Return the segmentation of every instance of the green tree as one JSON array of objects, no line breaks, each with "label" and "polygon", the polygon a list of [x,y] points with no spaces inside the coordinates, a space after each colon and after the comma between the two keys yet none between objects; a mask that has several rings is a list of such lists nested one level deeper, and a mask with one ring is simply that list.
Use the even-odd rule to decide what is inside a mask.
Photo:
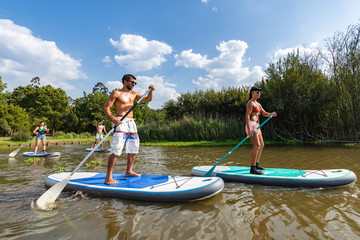
[{"label": "green tree", "polygon": [[328,131],[329,127],[327,120],[329,117],[329,109],[333,95],[331,91],[330,83],[326,77],[318,67],[318,56],[315,52],[307,56],[300,57],[299,52],[292,52],[285,58],[279,60],[275,63],[270,63],[264,79],[258,84],[263,90],[263,94],[259,100],[262,104],[265,110],[277,111],[278,115],[276,119],[276,124],[269,123],[277,137],[288,140],[296,140],[301,141],[308,140],[323,139],[330,136]]},{"label": "green tree", "polygon": [[94,86],[93,91],[92,93],[99,92],[99,93],[108,94],[108,89],[103,83],[99,82]]},{"label": "green tree", "polygon": [[0,93],[2,94],[3,91],[7,88],[7,84],[5,83],[3,83],[2,78],[0,75]]},{"label": "green tree", "polygon": [[336,98],[333,99],[332,118],[329,120],[338,128],[333,131],[337,134],[335,138],[360,141],[360,108],[359,104],[360,98],[360,23],[353,25],[349,26],[346,32],[336,32],[333,37],[326,40],[327,45],[327,49],[330,54],[324,56],[324,58],[328,64],[328,68],[329,76],[336,92]]},{"label": "green tree", "polygon": [[0,118],[0,136],[9,136],[11,133],[11,128],[6,120],[2,118]]},{"label": "green tree", "polygon": [[172,100],[165,102],[164,109],[166,112],[166,118],[173,120],[178,120],[183,118],[183,116],[192,116],[199,115],[207,117],[218,117],[222,118],[237,117],[244,118],[246,102],[247,102],[247,87],[234,88],[233,86],[228,88],[224,88],[220,91],[216,91],[212,89],[204,91],[198,90],[193,93],[188,92],[179,96],[176,101]]},{"label": "green tree", "polygon": [[13,132],[22,131],[30,131],[31,123],[30,125],[29,117],[28,113],[24,109],[19,106],[18,106],[11,104],[7,104],[0,108],[0,118],[5,119]]},{"label": "green tree", "polygon": [[3,92],[6,88],[6,82],[4,84],[0,75],[0,117],[1,121],[0,132],[4,135],[9,135],[10,133],[23,130],[24,131],[29,131],[30,129],[29,117],[28,113],[24,109],[9,102],[9,98],[10,94],[9,92]]},{"label": "green tree", "polygon": [[108,128],[112,125],[106,117],[103,111],[103,109],[110,95],[104,93],[96,92],[87,95],[85,91],[82,98],[75,99],[74,104],[74,112],[78,119],[77,130],[76,132],[91,132],[95,131],[95,127],[100,120],[105,120],[105,126]]},{"label": "green tree", "polygon": [[39,88],[40,86],[40,78],[39,77],[35,77],[31,80],[31,84],[33,88]]},{"label": "green tree", "polygon": [[62,118],[69,104],[68,97],[65,91],[59,88],[55,88],[49,85],[37,88],[35,88],[30,85],[26,86],[27,87],[20,86],[14,90],[10,96],[10,102],[25,109],[30,115],[31,119],[47,119],[48,123],[48,127],[52,128],[57,130],[61,128],[62,124]]},{"label": "green tree", "polygon": [[62,125],[60,129],[61,131],[68,132],[75,132],[82,133],[79,131],[77,131],[77,127],[79,124],[79,119],[75,112],[75,108],[72,106],[68,106],[65,111],[63,115],[62,121]]}]

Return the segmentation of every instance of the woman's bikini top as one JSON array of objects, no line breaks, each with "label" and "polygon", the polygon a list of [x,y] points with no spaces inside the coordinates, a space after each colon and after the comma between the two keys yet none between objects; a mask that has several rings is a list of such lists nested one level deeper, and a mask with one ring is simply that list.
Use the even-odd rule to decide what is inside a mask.
[{"label": "woman's bikini top", "polygon": [[253,112],[256,113],[260,113],[260,111],[256,105],[253,109]]}]

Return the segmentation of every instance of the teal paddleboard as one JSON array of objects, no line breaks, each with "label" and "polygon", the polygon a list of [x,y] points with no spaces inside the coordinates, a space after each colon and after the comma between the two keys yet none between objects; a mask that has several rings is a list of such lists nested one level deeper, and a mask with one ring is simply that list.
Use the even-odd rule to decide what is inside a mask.
[{"label": "teal paddleboard", "polygon": [[[222,178],[226,181],[232,181],[252,184],[273,185],[277,186],[300,187],[312,187],[316,188],[321,187],[335,187],[344,186],[352,183],[357,180],[355,173],[350,170],[346,169],[315,170],[302,170],[278,168],[267,168],[263,171],[264,175],[252,174],[250,172],[250,167],[238,166],[217,166],[213,172],[212,176],[217,176]],[[214,166],[197,166],[192,169],[192,174],[196,176],[203,176]]]}]

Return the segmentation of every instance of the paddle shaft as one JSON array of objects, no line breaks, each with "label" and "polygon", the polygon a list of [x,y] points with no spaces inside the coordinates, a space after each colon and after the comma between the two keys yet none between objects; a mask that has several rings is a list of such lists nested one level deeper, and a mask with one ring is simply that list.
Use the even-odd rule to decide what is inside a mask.
[{"label": "paddle shaft", "polygon": [[[245,138],[238,144],[229,152],[220,160],[203,176],[206,177],[210,177],[218,164],[219,164],[227,157],[237,148],[250,137],[248,136]],[[271,116],[265,120],[262,124],[255,129],[252,133],[253,134],[260,128],[268,121],[274,116]]]},{"label": "paddle shaft", "polygon": [[[60,194],[70,180],[72,175],[79,169],[94,152],[104,141],[116,128],[116,125],[115,127],[111,129],[99,143],[92,150],[81,162],[69,175],[68,177],[54,185],[43,194],[36,202],[36,204],[39,208],[46,209],[46,204],[49,203],[54,202],[56,199]],[[151,89],[148,89],[145,93],[132,107],[121,119],[121,121],[125,119],[126,117],[137,105],[148,93]]]},{"label": "paddle shaft", "polygon": [[19,151],[23,146],[26,146],[24,145],[31,141],[34,137],[33,135],[31,138],[32,139],[30,139],[25,143],[18,149],[14,151],[9,154],[10,157],[14,157]]}]

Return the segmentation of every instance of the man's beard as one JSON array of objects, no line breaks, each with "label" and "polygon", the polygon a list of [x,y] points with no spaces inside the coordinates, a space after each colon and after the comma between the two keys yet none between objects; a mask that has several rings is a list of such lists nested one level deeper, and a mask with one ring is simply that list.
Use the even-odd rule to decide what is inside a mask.
[{"label": "man's beard", "polygon": [[134,88],[128,85],[126,86],[128,90],[132,90]]}]

